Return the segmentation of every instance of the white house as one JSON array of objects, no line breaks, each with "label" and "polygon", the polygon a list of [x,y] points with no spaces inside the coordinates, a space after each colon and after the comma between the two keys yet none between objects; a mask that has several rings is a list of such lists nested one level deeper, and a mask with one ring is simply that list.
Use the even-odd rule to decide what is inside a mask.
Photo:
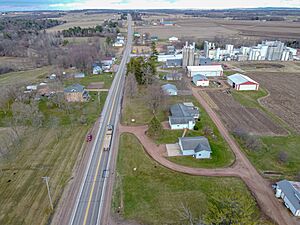
[{"label": "white house", "polygon": [[300,182],[296,182],[284,180],[277,182],[276,191],[276,197],[278,198],[282,198],[284,202],[286,207],[292,212],[294,216],[299,216],[300,218]]},{"label": "white house", "polygon": [[250,78],[249,77],[242,74],[237,73],[230,76],[228,76],[227,81],[230,86],[235,89],[240,91],[245,90],[258,90],[259,88],[259,83]]},{"label": "white house", "polygon": [[222,76],[223,74],[223,70],[222,65],[202,65],[200,66],[189,66],[187,67],[188,71],[188,76],[191,77],[192,77],[198,74],[201,74],[207,77],[215,77]]},{"label": "white house", "polygon": [[197,86],[205,87],[209,86],[209,81],[206,76],[199,74],[196,75],[192,77],[193,83]]},{"label": "white house", "polygon": [[179,40],[180,39],[174,36],[169,38],[169,42],[178,42]]},{"label": "white house", "polygon": [[171,84],[164,84],[166,85],[162,85],[162,89],[166,95],[175,96],[177,96],[178,92],[177,87],[175,85]]},{"label": "white house", "polygon": [[179,138],[179,144],[182,155],[187,156],[192,156],[198,159],[207,159],[211,158],[211,154],[212,150],[211,151],[210,145],[207,138],[202,136],[197,136],[199,137],[183,137]]},{"label": "white house", "polygon": [[38,87],[38,85],[28,85],[27,87],[26,85],[26,90],[29,91],[36,91]]},{"label": "white house", "polygon": [[169,116],[169,124],[172,130],[184,129],[188,129],[192,130],[194,128],[195,124],[195,119],[198,119],[200,116],[199,109],[196,107],[191,103],[180,103],[171,106],[170,109],[171,116]]}]

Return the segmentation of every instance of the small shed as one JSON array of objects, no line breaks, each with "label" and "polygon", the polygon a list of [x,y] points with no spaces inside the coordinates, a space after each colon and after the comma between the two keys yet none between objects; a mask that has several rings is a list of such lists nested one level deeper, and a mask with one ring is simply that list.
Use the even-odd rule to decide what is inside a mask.
[{"label": "small shed", "polygon": [[209,81],[206,76],[205,76],[201,74],[196,74],[198,75],[193,76],[192,81],[193,79],[193,83],[197,86],[205,87],[209,86]]},{"label": "small shed", "polygon": [[85,74],[83,73],[76,73],[75,75],[74,73],[74,78],[84,78],[85,76]]},{"label": "small shed", "polygon": [[164,79],[169,81],[182,80],[182,73],[170,73],[166,75],[165,74]]},{"label": "small shed", "polygon": [[174,36],[173,36],[169,38],[169,42],[178,42],[179,40],[180,39]]},{"label": "small shed", "polygon": [[259,83],[255,81],[247,76],[242,74],[237,73],[230,76],[228,76],[227,81],[230,86],[235,89],[240,91],[245,90],[258,90],[259,88]]},{"label": "small shed", "polygon": [[94,66],[93,69],[93,74],[96,75],[103,73],[102,72],[102,68],[98,65],[96,66]]},{"label": "small shed", "polygon": [[162,85],[162,90],[163,90],[165,94],[172,96],[177,96],[178,92],[177,87],[175,85],[171,84],[164,84],[166,85]]}]

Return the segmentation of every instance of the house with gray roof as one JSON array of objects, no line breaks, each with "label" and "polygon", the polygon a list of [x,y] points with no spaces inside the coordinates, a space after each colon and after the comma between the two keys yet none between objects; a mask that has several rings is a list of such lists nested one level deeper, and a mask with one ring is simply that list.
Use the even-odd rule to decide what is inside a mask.
[{"label": "house with gray roof", "polygon": [[89,99],[89,95],[87,91],[86,92],[85,87],[79,84],[74,84],[70,86],[69,86],[64,89],[64,96],[66,100],[66,101],[71,102],[83,102],[88,100]]},{"label": "house with gray roof", "polygon": [[212,151],[209,142],[207,138],[202,136],[198,136],[196,137],[183,137],[179,138],[179,144],[182,155],[187,156],[192,156],[198,159],[207,159],[211,158],[211,153]]},{"label": "house with gray roof", "polygon": [[165,94],[168,95],[173,96],[177,96],[178,91],[176,86],[172,84],[164,84],[166,85],[162,85],[162,89]]},{"label": "house with gray roof", "polygon": [[179,104],[175,104],[170,107],[170,112],[171,116],[169,116],[169,123],[170,127],[174,130],[179,129],[193,129],[196,123],[196,121],[194,121],[200,117],[199,109],[196,107],[191,103],[177,103]]},{"label": "house with gray roof", "polygon": [[287,180],[282,180],[282,181],[275,183],[277,184],[276,189],[276,197],[278,198],[282,198],[286,207],[291,211],[294,216],[296,216],[300,217],[300,182],[289,181]]}]

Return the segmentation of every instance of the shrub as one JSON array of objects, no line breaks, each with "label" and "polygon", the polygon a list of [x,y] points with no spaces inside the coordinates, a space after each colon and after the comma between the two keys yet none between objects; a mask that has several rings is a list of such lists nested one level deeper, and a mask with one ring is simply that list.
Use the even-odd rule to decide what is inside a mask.
[{"label": "shrub", "polygon": [[198,125],[195,125],[194,128],[194,130],[199,130],[199,129]]},{"label": "shrub", "polygon": [[278,158],[279,162],[283,163],[287,163],[288,161],[288,156],[287,152],[283,151],[280,151],[278,155]]}]

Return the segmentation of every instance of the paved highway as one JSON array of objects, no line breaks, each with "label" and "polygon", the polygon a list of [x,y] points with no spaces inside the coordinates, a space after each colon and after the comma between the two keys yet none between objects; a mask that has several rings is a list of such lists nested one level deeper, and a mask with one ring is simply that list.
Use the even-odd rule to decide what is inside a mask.
[{"label": "paved highway", "polygon": [[107,151],[103,151],[103,144],[108,124],[112,124],[116,127],[120,115],[121,103],[124,88],[126,64],[129,60],[132,44],[132,22],[130,14],[128,17],[128,31],[127,42],[120,65],[108,94],[101,116],[99,127],[85,171],[78,194],[76,197],[76,201],[73,207],[69,225],[98,225],[102,224],[103,211],[106,204],[104,204],[107,192],[107,184],[108,180],[112,174],[111,165],[113,150]]}]

